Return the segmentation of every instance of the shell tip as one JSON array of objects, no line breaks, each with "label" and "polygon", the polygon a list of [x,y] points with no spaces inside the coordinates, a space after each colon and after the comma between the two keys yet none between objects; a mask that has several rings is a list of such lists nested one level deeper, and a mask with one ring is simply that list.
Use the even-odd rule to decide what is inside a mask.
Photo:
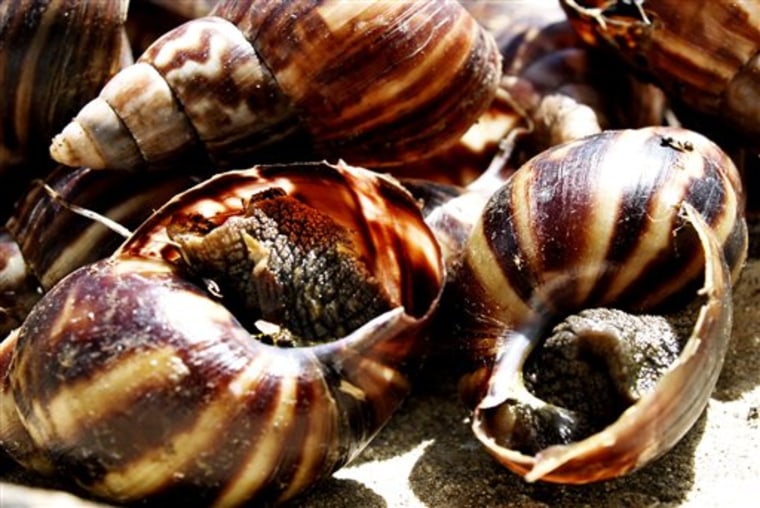
[{"label": "shell tip", "polygon": [[62,164],[72,167],[77,167],[81,166],[88,167],[95,169],[102,169],[106,167],[106,162],[96,148],[92,140],[80,123],[75,120],[70,123],[58,134],[53,139],[49,149],[51,157],[56,161]]}]

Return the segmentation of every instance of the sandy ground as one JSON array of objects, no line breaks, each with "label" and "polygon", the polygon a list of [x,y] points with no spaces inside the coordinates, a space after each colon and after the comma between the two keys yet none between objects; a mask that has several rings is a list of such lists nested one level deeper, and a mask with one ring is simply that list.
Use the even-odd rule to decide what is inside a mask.
[{"label": "sandy ground", "polygon": [[[713,507],[756,506],[760,495],[760,318],[760,222],[753,223],[751,256],[735,290],[734,336],[720,380],[705,412],[695,426],[673,450],[647,468],[623,478],[586,486],[559,486],[539,483],[529,484],[501,467],[482,449],[469,430],[467,412],[457,400],[451,379],[434,364],[430,365],[413,395],[358,459],[291,505],[331,508],[346,507],[486,507],[610,506],[647,507],[678,506]],[[0,506],[92,506],[75,498],[60,494],[50,497],[14,485],[21,480],[18,470],[6,464],[0,471]]]}]

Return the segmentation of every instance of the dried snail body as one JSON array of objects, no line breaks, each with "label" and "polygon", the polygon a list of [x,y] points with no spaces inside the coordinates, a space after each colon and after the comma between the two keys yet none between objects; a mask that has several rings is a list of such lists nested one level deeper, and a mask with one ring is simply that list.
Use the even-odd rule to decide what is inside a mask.
[{"label": "dried snail body", "polygon": [[274,502],[289,499],[352,459],[378,431],[410,389],[411,378],[427,348],[425,329],[444,285],[439,247],[410,195],[393,180],[351,166],[319,164],[262,167],[219,174],[173,199],[148,219],[112,257],[74,272],[45,295],[20,328],[1,346],[0,363],[10,364],[0,398],[2,447],[22,462],[38,470],[58,469],[98,496],[115,502],[180,499],[196,504],[226,506],[250,502]]},{"label": "dried snail body", "polygon": [[420,158],[455,142],[487,107],[495,94],[500,73],[499,55],[492,37],[455,1],[354,2],[345,0],[280,2],[223,0],[205,17],[188,22],[159,38],[133,65],[114,77],[51,143],[51,157],[66,165],[99,168],[160,167],[185,159],[209,158],[217,169],[245,167],[263,160],[289,161],[338,156],[360,166],[380,166]]},{"label": "dried snail body", "polygon": [[[444,310],[457,358],[470,358],[459,384],[463,399],[474,409],[473,431],[500,463],[530,479],[569,483],[585,483],[612,477],[637,469],[665,452],[687,432],[704,408],[717,379],[729,339],[731,320],[730,282],[737,277],[746,256],[747,238],[742,189],[734,164],[716,145],[697,133],[678,128],[652,127],[633,130],[607,131],[548,149],[525,164],[491,197],[467,241],[464,256],[442,302],[460,302],[461,312]],[[700,302],[699,317],[677,358],[637,400],[628,400],[607,426],[587,435],[580,428],[580,416],[571,409],[546,401],[527,389],[526,361],[540,352],[548,330],[568,315],[596,307],[613,307],[636,313],[657,311],[695,298]],[[606,349],[600,354],[608,366],[621,362],[622,336],[635,330],[613,332],[610,324],[589,327],[588,348]]]},{"label": "dried snail body", "polygon": [[562,5],[573,25],[586,42],[612,49],[631,65],[659,83],[672,97],[694,109],[720,117],[725,122],[754,140],[760,132],[760,4],[755,1],[736,2],[727,0],[681,2],[669,1],[644,1],[562,0]]}]

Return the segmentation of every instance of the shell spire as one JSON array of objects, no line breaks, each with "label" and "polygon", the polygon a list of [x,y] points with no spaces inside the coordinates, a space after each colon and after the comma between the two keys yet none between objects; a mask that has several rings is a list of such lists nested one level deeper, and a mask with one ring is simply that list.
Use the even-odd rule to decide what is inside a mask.
[{"label": "shell spire", "polygon": [[362,166],[384,166],[421,158],[454,143],[486,109],[497,91],[502,65],[495,41],[457,1],[350,2],[345,0],[330,0],[322,2],[220,2],[207,17],[192,20],[170,31],[153,43],[134,65],[117,74],[53,141],[49,150],[53,158],[66,165],[115,168],[160,167],[201,156],[220,169],[241,167],[267,160],[287,161],[340,157]]}]

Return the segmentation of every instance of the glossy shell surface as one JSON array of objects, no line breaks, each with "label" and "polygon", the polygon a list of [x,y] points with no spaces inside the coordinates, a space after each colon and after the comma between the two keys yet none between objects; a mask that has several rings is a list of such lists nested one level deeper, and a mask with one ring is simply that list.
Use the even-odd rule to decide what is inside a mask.
[{"label": "glossy shell surface", "polygon": [[[464,302],[464,310],[452,325],[454,349],[470,356],[470,370],[460,380],[461,395],[475,410],[474,431],[504,464],[532,479],[582,483],[615,476],[643,464],[667,450],[695,421],[713,388],[730,333],[730,285],[746,259],[747,241],[743,193],[736,168],[727,156],[703,136],[683,129],[655,127],[633,130],[609,131],[555,147],[526,162],[489,200],[466,245],[463,261],[445,301]],[[619,426],[577,448],[567,443],[530,458],[512,449],[511,435],[522,407],[516,401],[545,406],[524,389],[522,369],[530,353],[540,344],[542,334],[564,317],[589,307],[611,306],[633,312],[654,311],[695,297],[701,285],[708,296],[682,358],[672,367],[678,382],[689,385],[690,396],[675,396],[676,391],[665,380],[635,406],[657,420],[650,425],[674,426],[662,440],[651,443],[621,437]],[[710,375],[678,365],[692,354],[697,357],[689,362],[710,366]],[[550,409],[560,430],[562,410]],[[583,458],[573,456],[582,447]]]},{"label": "glossy shell surface", "polygon": [[455,1],[358,2],[331,0],[320,2],[221,1],[207,17],[195,19],[165,34],[145,51],[136,64],[111,80],[100,93],[51,144],[52,157],[68,165],[128,168],[163,165],[185,158],[209,157],[216,167],[231,169],[278,156],[278,162],[337,156],[359,165],[384,165],[419,158],[455,142],[488,105],[496,92],[500,70],[499,54],[491,36]]},{"label": "glossy shell surface", "polygon": [[[13,407],[3,443],[29,464],[51,464],[97,495],[113,501],[178,498],[225,506],[251,500],[287,500],[353,458],[384,424],[410,389],[411,380],[427,350],[425,326],[439,296],[444,276],[440,252],[412,197],[393,181],[344,165],[313,164],[301,166],[274,166],[221,174],[172,200],[147,221],[112,257],[74,272],[46,294],[19,331],[1,407]],[[186,278],[177,244],[167,240],[166,226],[180,213],[214,220],[239,214],[252,194],[276,186],[303,203],[325,210],[353,232],[360,255],[391,296],[396,307],[372,319],[346,336],[312,347],[281,348],[260,343],[204,286]]]}]

